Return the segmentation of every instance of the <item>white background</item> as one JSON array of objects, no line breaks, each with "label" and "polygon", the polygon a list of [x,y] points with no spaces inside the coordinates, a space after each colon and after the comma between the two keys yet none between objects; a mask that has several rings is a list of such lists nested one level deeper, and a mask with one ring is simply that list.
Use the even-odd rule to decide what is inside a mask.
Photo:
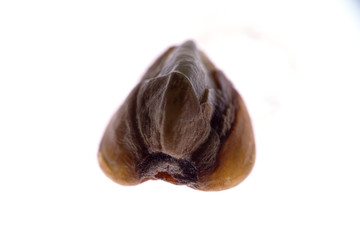
[{"label": "white background", "polygon": [[[360,48],[360,29],[359,6],[350,1],[320,0],[294,1],[266,0],[230,1],[107,1],[4,1],[0,3],[0,239],[360,239],[360,116],[359,112]],[[232,81],[244,98],[252,116],[257,143],[257,160],[254,170],[244,182],[233,189],[221,192],[202,192],[158,181],[151,181],[135,187],[123,187],[112,182],[99,169],[96,157],[99,142],[109,119],[154,59],[169,46],[180,43],[191,38]]]}]

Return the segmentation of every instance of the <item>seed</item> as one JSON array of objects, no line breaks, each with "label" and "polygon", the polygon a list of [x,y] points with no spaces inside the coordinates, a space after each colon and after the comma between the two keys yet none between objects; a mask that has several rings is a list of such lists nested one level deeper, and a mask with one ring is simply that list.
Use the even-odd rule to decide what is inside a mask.
[{"label": "seed", "polygon": [[245,179],[253,167],[255,160],[255,144],[251,121],[245,105],[241,97],[223,73],[214,66],[203,52],[199,51],[193,41],[188,41],[177,47],[171,47],[156,60],[111,119],[101,141],[98,156],[100,165],[106,175],[116,182],[123,185],[135,185],[151,179],[160,179],[178,185],[184,184],[195,189],[207,191],[215,191],[227,189],[235,186]]}]

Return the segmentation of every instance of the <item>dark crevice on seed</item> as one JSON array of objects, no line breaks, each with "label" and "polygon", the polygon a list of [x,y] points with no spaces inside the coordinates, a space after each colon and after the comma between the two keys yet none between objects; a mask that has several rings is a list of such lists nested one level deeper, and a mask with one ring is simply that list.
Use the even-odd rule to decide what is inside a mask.
[{"label": "dark crevice on seed", "polygon": [[198,179],[197,172],[195,168],[192,163],[188,160],[182,159],[177,159],[170,156],[166,154],[158,152],[150,155],[140,164],[138,169],[139,173],[141,179],[145,179],[158,178],[170,181],[179,184],[185,184],[196,183]]}]

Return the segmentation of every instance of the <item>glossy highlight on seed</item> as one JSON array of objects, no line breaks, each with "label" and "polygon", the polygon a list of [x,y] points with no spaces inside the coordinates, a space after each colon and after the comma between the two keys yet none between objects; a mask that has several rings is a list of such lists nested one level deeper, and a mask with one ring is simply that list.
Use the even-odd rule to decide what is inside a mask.
[{"label": "glossy highlight on seed", "polygon": [[205,191],[215,191],[224,190],[235,186],[245,179],[252,170],[255,160],[255,142],[250,118],[243,100],[226,76],[218,69],[213,64],[202,51],[198,50],[194,42],[188,41],[179,46],[170,48],[161,55],[147,71],[109,122],[99,147],[98,157],[100,166],[106,175],[116,182],[122,185],[136,185],[149,180],[161,179],[170,183],[180,185],[186,185],[192,188]]}]

